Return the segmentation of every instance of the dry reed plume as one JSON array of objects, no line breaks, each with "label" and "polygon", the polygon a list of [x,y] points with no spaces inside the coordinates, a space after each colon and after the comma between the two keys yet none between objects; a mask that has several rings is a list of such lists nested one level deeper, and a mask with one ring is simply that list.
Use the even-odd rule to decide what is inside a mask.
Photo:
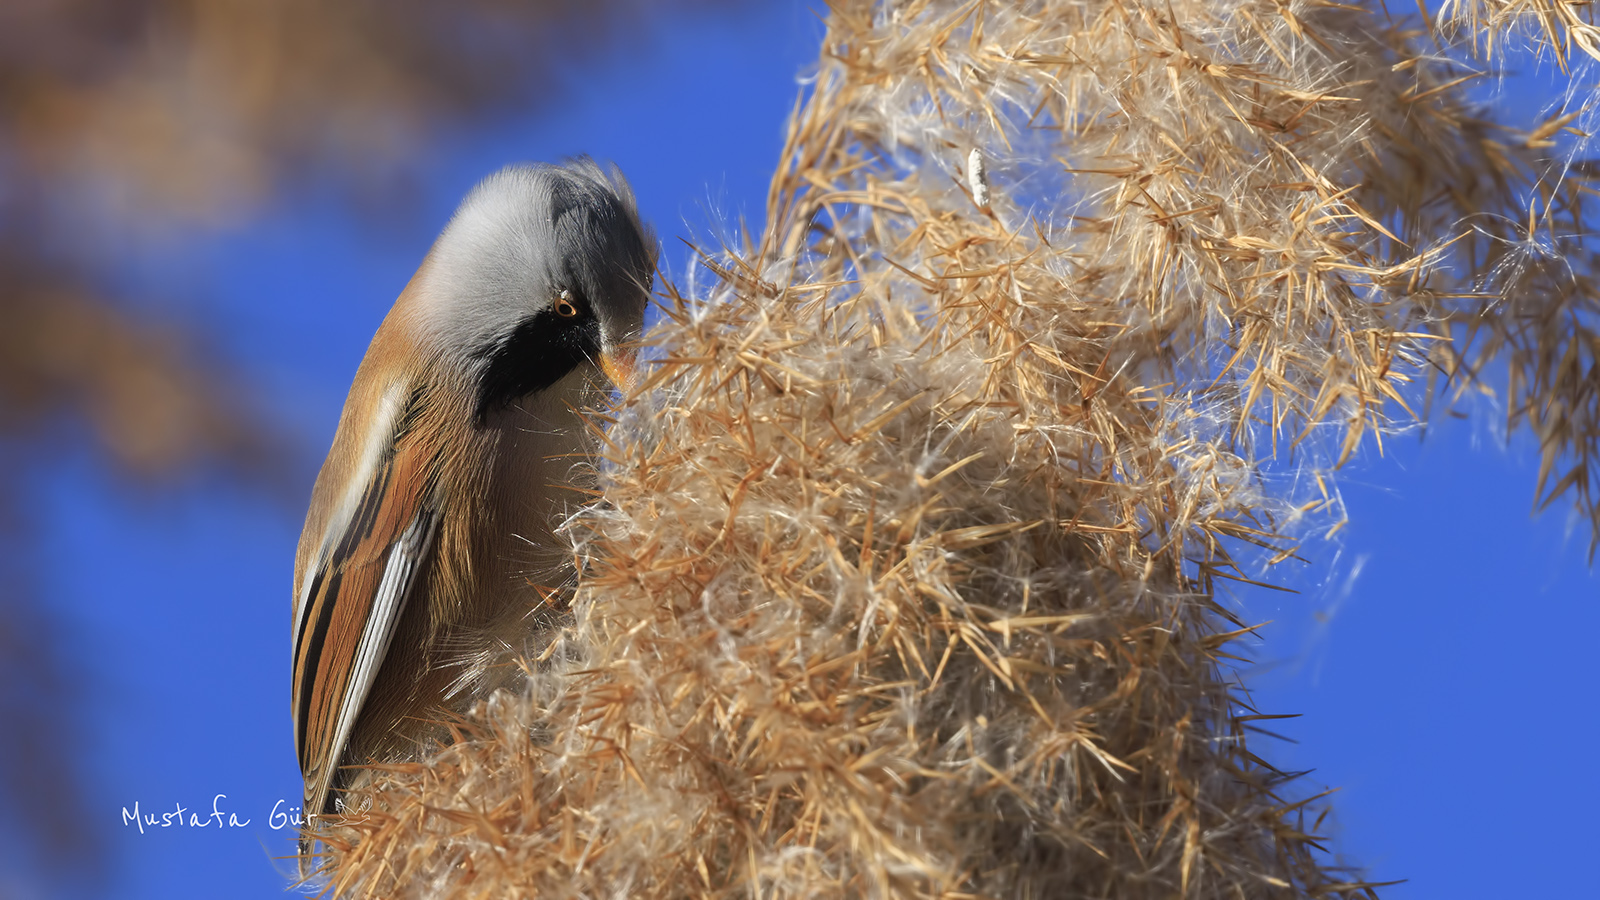
[{"label": "dry reed plume", "polygon": [[[1337,527],[1341,514],[1328,474],[1367,440],[1378,442],[1437,390],[1469,385],[1496,359],[1509,366],[1508,408],[1547,448],[1545,496],[1569,496],[1593,519],[1597,410],[1594,282],[1576,248],[1588,173],[1550,150],[1569,117],[1515,135],[1483,121],[1463,100],[1464,72],[1430,37],[1370,10],[1275,0],[1044,0],[1020,2],[836,3],[815,87],[796,111],[761,229],[740,248],[705,257],[710,284],[669,287],[650,377],[627,397],[606,437],[605,502],[576,516],[571,531],[586,572],[559,633],[536,636],[527,692],[496,695],[459,725],[460,741],[426,761],[389,767],[370,791],[373,813],[331,838],[331,887],[339,894],[412,897],[1246,897],[1372,894],[1359,874],[1335,869],[1316,843],[1322,805],[1246,748],[1255,710],[1228,685],[1229,643],[1246,628],[1213,597],[1221,579],[1243,581],[1295,553],[1295,536]],[[1570,13],[1571,4],[1477,2],[1434,11],[1468,45],[1514,24],[1510,11]],[[1586,47],[1587,20],[1555,17],[1550,39]]]}]

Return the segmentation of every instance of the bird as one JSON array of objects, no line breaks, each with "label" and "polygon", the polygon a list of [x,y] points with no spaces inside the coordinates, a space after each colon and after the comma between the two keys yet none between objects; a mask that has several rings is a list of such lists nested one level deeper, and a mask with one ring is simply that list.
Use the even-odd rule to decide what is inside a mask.
[{"label": "bird", "polygon": [[401,758],[425,740],[443,708],[462,693],[473,638],[537,609],[546,583],[574,570],[555,533],[566,510],[585,499],[584,463],[593,448],[584,413],[630,380],[655,270],[654,237],[640,220],[632,190],[619,170],[583,157],[556,164],[517,164],[489,175],[467,194],[380,325],[354,377],[329,453],[314,483],[294,570],[292,677],[294,734],[304,786],[301,867],[305,873],[315,833],[338,808],[356,773],[352,766]]}]

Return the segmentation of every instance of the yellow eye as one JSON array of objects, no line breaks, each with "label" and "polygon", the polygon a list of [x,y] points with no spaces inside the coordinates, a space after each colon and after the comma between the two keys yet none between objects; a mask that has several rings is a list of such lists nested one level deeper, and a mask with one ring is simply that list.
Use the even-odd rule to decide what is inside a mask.
[{"label": "yellow eye", "polygon": [[578,315],[578,311],[574,304],[569,300],[570,295],[569,291],[563,290],[556,298],[554,307],[557,314],[564,318],[573,318]]}]

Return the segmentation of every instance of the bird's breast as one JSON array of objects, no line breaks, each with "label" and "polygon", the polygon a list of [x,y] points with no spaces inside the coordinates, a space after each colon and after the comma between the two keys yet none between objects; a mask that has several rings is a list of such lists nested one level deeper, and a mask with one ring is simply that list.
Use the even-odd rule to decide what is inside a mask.
[{"label": "bird's breast", "polygon": [[479,428],[493,449],[481,500],[483,512],[479,584],[484,614],[494,615],[506,603],[538,596],[538,588],[553,589],[571,580],[570,541],[558,532],[570,514],[591,500],[595,482],[591,457],[594,445],[581,409],[601,398],[592,386],[599,375],[587,364],[545,390],[530,393],[487,414]]}]

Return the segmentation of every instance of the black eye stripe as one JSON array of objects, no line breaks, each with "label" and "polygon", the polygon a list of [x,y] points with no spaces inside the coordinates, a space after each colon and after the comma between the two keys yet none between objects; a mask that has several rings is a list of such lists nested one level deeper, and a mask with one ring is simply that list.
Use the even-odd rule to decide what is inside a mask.
[{"label": "black eye stripe", "polygon": [[584,363],[597,358],[602,346],[599,321],[587,311],[579,297],[571,301],[577,315],[564,317],[553,304],[519,324],[504,340],[484,350],[481,356],[487,359],[479,380],[479,392],[475,415],[480,425],[489,412],[510,404],[527,394],[547,388]]}]

